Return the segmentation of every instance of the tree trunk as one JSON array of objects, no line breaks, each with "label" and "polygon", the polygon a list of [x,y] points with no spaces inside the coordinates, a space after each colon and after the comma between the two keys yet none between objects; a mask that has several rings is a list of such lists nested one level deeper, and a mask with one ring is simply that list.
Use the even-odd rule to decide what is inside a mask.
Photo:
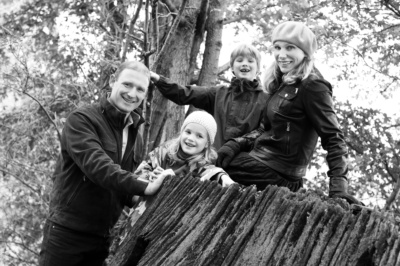
[{"label": "tree trunk", "polygon": [[261,192],[257,192],[253,186],[244,188],[234,185],[228,188],[223,188],[214,182],[202,182],[194,178],[167,178],[158,194],[154,196],[146,210],[132,226],[129,221],[124,228],[119,248],[109,259],[109,266],[137,265],[285,265],[400,265],[400,240],[397,226],[383,214],[363,207],[356,215],[344,200],[329,199],[316,193],[304,190],[294,193],[285,188],[271,186]]},{"label": "tree trunk", "polygon": [[203,58],[202,68],[199,75],[198,85],[205,85],[209,86],[216,85],[216,83],[218,72],[219,60],[216,60],[219,58],[222,45],[223,17],[223,10],[225,10],[226,0],[211,0],[207,22],[206,27],[207,34],[205,44],[205,48]]},{"label": "tree trunk", "polygon": [[[189,72],[191,59],[191,55],[194,39],[197,21],[200,11],[201,1],[195,0],[191,0],[187,2],[187,7],[184,12],[178,27],[172,38],[170,43],[166,46],[157,63],[152,70],[171,79],[175,82],[184,85],[189,83],[190,77]],[[150,128],[148,150],[150,151],[166,140],[175,137],[181,126],[184,119],[184,107],[177,105],[163,97],[156,89],[155,91],[152,106],[151,123]],[[164,35],[161,32],[161,39]],[[164,10],[160,10],[160,14]]]}]

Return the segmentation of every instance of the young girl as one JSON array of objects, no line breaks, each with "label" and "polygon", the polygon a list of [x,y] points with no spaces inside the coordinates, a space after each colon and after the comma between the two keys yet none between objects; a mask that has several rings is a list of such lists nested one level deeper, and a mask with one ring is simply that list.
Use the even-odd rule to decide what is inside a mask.
[{"label": "young girl", "polygon": [[217,158],[217,153],[212,145],[217,131],[217,127],[214,117],[203,111],[196,111],[187,116],[183,123],[179,137],[166,142],[149,153],[147,160],[143,161],[135,173],[144,179],[152,181],[160,175],[174,175],[184,177],[189,174],[202,180],[215,180],[224,187],[234,183],[222,168],[216,167],[214,164]]},{"label": "young girl", "polygon": [[[182,177],[191,176],[195,178],[200,178],[200,180],[214,180],[224,187],[235,183],[226,173],[223,169],[215,166],[214,163],[217,158],[217,153],[212,145],[214,141],[217,129],[216,121],[209,113],[202,111],[195,111],[187,116],[183,123],[179,137],[166,142],[149,153],[148,158],[140,164],[135,172],[141,179],[153,181],[156,179],[169,175]],[[152,201],[152,198],[148,198],[140,202],[130,215],[132,226]],[[138,204],[140,197],[135,195],[133,199],[134,204]]]}]

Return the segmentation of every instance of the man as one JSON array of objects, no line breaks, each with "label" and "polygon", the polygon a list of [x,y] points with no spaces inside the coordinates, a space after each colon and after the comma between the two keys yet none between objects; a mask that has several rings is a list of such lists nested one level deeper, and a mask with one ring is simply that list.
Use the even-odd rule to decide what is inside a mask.
[{"label": "man", "polygon": [[53,175],[54,183],[51,195],[49,215],[44,228],[44,237],[40,254],[40,265],[69,265],[101,265],[108,255],[109,241],[109,232],[118,219],[124,206],[132,206],[132,195],[153,195],[159,188],[167,174],[162,174],[155,177],[154,181],[139,180],[133,172],[140,163],[141,154],[135,154],[135,145],[141,145],[141,137],[138,131],[139,127],[144,121],[137,109],[146,95],[150,79],[150,72],[144,64],[134,61],[122,63],[110,80],[111,92],[101,98],[99,102],[73,111],[66,120],[61,140],[61,154]]}]

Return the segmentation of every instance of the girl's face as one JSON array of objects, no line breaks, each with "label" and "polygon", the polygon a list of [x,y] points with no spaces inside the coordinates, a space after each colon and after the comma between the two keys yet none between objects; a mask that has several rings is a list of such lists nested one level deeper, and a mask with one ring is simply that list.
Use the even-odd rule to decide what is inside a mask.
[{"label": "girl's face", "polygon": [[182,149],[186,154],[191,155],[199,154],[200,153],[205,149],[208,142],[208,134],[206,128],[199,124],[195,123],[188,123],[181,134],[180,143]]},{"label": "girl's face", "polygon": [[257,63],[256,58],[255,58],[250,55],[245,56],[243,55],[238,55],[233,62],[232,69],[236,77],[237,78],[241,78],[246,79],[251,81],[255,79],[258,71]]},{"label": "girl's face", "polygon": [[290,43],[282,41],[278,41],[274,43],[273,47],[273,51],[275,59],[282,73],[286,74],[287,73],[296,68],[303,60],[306,56],[304,52],[301,49],[294,45]]}]

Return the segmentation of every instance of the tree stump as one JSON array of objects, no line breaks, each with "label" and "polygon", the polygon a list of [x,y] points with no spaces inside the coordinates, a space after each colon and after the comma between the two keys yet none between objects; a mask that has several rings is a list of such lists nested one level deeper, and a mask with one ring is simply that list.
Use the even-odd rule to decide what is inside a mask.
[{"label": "tree stump", "polygon": [[302,190],[296,193],[291,192],[286,188],[270,186],[260,193],[253,187],[242,188],[236,184],[228,188],[223,188],[214,182],[202,182],[194,178],[167,178],[158,194],[154,196],[146,210],[133,225],[129,219],[124,227],[123,236],[116,251],[108,257],[110,266],[134,265],[191,265],[302,265],[355,265],[359,266],[380,265],[400,265],[400,243],[398,229],[394,222],[377,211],[363,208],[355,215],[347,203],[339,199],[329,199],[314,192]]}]

